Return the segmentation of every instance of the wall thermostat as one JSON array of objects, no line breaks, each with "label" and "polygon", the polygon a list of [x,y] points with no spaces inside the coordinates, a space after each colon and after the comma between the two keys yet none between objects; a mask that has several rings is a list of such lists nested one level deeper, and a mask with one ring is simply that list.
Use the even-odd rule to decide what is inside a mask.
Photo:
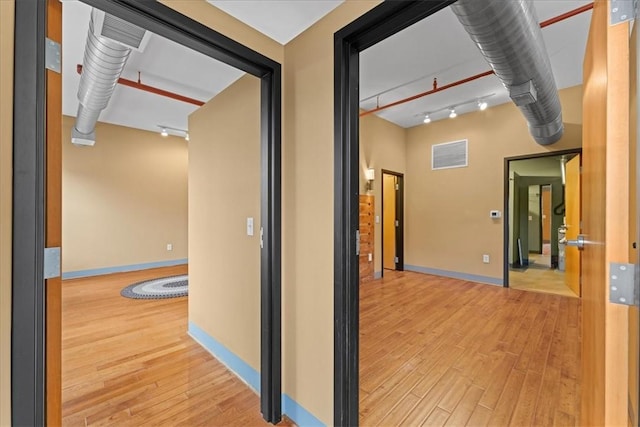
[{"label": "wall thermostat", "polygon": [[490,212],[490,216],[492,219],[501,218],[501,211],[497,210],[491,210]]}]

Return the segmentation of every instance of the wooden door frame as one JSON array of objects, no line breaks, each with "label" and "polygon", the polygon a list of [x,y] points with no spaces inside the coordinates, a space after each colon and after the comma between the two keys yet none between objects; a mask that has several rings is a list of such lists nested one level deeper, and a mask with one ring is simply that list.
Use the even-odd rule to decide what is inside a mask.
[{"label": "wooden door frame", "polygon": [[385,169],[381,169],[381,183],[382,181],[381,190],[381,221],[382,225],[381,240],[381,258],[382,262],[381,277],[384,277],[384,193],[384,175],[391,175],[398,178],[398,188],[395,201],[396,203],[396,218],[400,218],[399,224],[396,229],[395,238],[397,262],[395,262],[395,271],[404,271],[404,175],[405,174]]},{"label": "wooden door frame", "polygon": [[[46,2],[35,0],[19,0],[15,6],[15,29],[13,175],[12,317],[11,380],[12,422],[16,425],[44,425],[46,417],[46,350],[45,289],[43,281],[46,209],[45,130],[46,72],[45,68]],[[261,215],[264,233],[264,248],[261,252],[261,410],[265,421],[275,423],[281,419],[281,64],[157,2],[142,2],[138,0],[82,0],[89,4],[261,79]]]},{"label": "wooden door frame", "polygon": [[359,410],[359,301],[358,258],[356,250],[356,237],[358,229],[359,193],[359,53],[392,35],[452,4],[455,0],[415,1],[385,1],[335,33],[334,38],[334,425],[339,426],[357,426]]},{"label": "wooden door frame", "polygon": [[[510,178],[509,174],[510,168],[510,162],[514,161],[534,159],[572,154],[582,154],[582,148],[576,148],[574,149],[551,151],[543,153],[531,154],[519,156],[508,157],[504,158],[504,179],[503,202],[503,287],[509,288],[509,238],[510,240],[509,218],[510,214],[509,203],[510,194],[509,189]],[[552,228],[551,233],[554,233]]]}]

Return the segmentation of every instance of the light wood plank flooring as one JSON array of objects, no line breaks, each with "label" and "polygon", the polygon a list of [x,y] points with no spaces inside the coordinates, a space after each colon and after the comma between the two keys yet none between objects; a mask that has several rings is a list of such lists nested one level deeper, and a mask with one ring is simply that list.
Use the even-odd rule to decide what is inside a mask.
[{"label": "light wood plank flooring", "polygon": [[187,335],[187,297],[161,300],[134,300],[120,297],[120,290],[128,284],[151,278],[186,273],[187,266],[174,267],[63,281],[63,391],[63,426],[90,426],[106,425],[129,426],[154,425],[252,426],[269,425],[261,419],[258,396],[199,345]]},{"label": "light wood plank flooring", "polygon": [[383,279],[361,285],[360,310],[360,423],[364,426],[384,425],[477,426],[579,425],[580,379],[580,331],[581,307],[579,299],[547,294],[522,291],[409,272],[386,272]]},{"label": "light wood plank flooring", "polygon": [[509,272],[509,286],[514,289],[536,292],[541,292],[573,297],[578,297],[565,283],[565,272],[555,269],[550,268],[550,256],[530,253],[529,258],[531,264],[525,269],[511,268]]}]

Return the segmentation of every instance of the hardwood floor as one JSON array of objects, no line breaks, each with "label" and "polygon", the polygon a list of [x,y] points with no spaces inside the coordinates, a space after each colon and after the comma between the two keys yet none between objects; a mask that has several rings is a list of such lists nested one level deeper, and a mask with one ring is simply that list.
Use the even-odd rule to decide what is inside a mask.
[{"label": "hardwood floor", "polygon": [[547,294],[522,291],[409,272],[385,272],[385,278],[360,286],[360,425],[365,426],[429,425],[434,426],[479,426],[578,425],[580,417],[580,335],[581,303],[579,299]]},{"label": "hardwood floor", "polygon": [[[529,259],[530,265],[525,269],[511,268],[509,272],[509,285],[511,288],[535,292],[542,292],[578,298],[578,295],[565,284],[565,272],[560,270],[551,268],[550,254],[541,254],[529,253]],[[550,248],[545,248],[546,252],[550,252]]]},{"label": "hardwood floor", "polygon": [[268,425],[261,417],[258,396],[240,380],[187,335],[187,297],[161,300],[136,300],[120,297],[120,289],[129,284],[150,278],[187,273],[187,266],[165,268],[63,281],[62,377],[63,426],[91,426],[106,425],[129,426],[154,425],[253,426]]}]

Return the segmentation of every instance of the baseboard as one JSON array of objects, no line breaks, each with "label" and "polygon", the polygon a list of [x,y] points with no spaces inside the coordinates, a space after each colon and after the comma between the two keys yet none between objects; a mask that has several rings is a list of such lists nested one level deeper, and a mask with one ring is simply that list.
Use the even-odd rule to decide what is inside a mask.
[{"label": "baseboard", "polygon": [[425,267],[404,264],[404,268],[406,271],[410,271],[434,275],[448,277],[463,280],[487,284],[499,286],[503,286],[503,279],[485,276],[464,273],[444,270]]},{"label": "baseboard", "polygon": [[87,277],[103,275],[124,272],[143,270],[155,268],[173,266],[187,264],[189,259],[185,258],[181,259],[153,262],[145,263],[110,267],[82,270],[62,273],[62,279],[70,279]]},{"label": "baseboard", "polygon": [[[191,337],[223,364],[233,373],[259,395],[260,385],[260,374],[256,370],[194,323],[189,320],[188,327],[188,332]],[[288,394],[282,393],[282,413],[292,420],[297,426],[326,426],[320,420],[293,399]]]},{"label": "baseboard", "polygon": [[323,427],[326,425],[289,396],[283,393],[282,398],[282,412],[298,426],[303,427]]}]

